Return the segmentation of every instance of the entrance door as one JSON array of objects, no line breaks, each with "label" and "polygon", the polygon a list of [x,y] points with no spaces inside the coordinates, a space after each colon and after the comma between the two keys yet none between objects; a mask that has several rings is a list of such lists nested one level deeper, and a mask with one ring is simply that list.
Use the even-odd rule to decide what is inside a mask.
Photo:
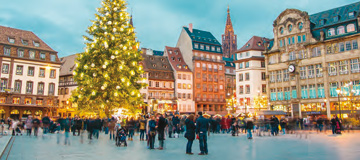
[{"label": "entrance door", "polygon": [[10,118],[12,119],[16,119],[19,120],[20,116],[19,111],[15,109],[16,110],[12,110],[10,114]]}]

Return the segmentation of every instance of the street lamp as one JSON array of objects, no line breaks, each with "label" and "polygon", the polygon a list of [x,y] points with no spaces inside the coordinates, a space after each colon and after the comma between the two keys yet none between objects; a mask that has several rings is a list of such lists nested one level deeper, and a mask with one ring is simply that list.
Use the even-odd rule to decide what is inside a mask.
[{"label": "street lamp", "polygon": [[338,95],[338,109],[340,116],[340,120],[342,116],[341,113],[341,108],[340,99],[341,89],[339,88],[337,88],[336,91]]}]

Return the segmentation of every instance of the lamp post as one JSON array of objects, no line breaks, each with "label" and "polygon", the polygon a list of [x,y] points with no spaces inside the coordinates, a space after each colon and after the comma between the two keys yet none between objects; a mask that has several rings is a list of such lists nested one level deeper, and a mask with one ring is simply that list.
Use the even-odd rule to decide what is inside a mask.
[{"label": "lamp post", "polygon": [[341,112],[341,108],[340,99],[341,89],[339,88],[337,88],[336,91],[338,95],[338,110],[340,115],[340,119],[342,119],[341,116],[342,118]]}]

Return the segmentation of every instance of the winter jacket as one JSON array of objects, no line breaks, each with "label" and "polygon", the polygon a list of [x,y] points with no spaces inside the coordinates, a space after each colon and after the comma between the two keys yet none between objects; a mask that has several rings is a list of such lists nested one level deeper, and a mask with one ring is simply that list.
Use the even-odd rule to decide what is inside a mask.
[{"label": "winter jacket", "polygon": [[206,133],[208,131],[209,123],[208,119],[207,119],[202,116],[201,116],[197,119],[196,124],[196,133],[198,134],[202,132],[202,133]]},{"label": "winter jacket", "polygon": [[194,140],[195,138],[195,133],[196,127],[194,123],[194,122],[189,119],[186,119],[185,122],[186,126],[186,130],[185,137],[189,140]]}]

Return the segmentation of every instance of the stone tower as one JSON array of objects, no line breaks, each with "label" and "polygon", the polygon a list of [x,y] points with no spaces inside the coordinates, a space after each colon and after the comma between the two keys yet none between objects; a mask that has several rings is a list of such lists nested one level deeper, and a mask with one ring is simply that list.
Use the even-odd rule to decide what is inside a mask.
[{"label": "stone tower", "polygon": [[230,16],[229,6],[228,5],[227,14],[227,19],[226,21],[225,32],[222,36],[222,45],[223,53],[224,57],[232,58],[236,58],[232,56],[237,49],[237,35],[234,34],[234,32]]}]

